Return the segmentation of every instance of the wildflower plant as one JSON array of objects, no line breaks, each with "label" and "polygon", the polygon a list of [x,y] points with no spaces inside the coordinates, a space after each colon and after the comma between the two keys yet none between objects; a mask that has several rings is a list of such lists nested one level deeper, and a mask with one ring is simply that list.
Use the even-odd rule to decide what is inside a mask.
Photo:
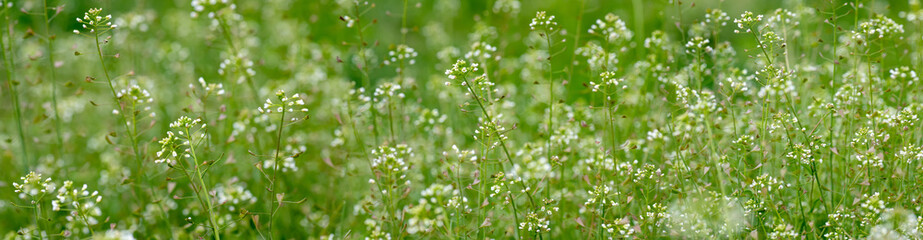
[{"label": "wildflower plant", "polygon": [[311,1],[194,0],[177,9],[165,4],[113,4],[104,10],[90,3],[77,9],[60,1],[6,1],[0,1],[0,55],[3,83],[0,97],[0,162],[0,186],[8,187],[0,196],[0,235],[10,239],[779,239],[918,239],[923,237],[923,213],[921,191],[923,156],[919,69],[923,59],[923,5],[918,1],[777,1],[757,4],[751,0],[726,4],[681,1],[653,4],[637,1],[601,4],[597,1],[367,1],[363,0]]}]

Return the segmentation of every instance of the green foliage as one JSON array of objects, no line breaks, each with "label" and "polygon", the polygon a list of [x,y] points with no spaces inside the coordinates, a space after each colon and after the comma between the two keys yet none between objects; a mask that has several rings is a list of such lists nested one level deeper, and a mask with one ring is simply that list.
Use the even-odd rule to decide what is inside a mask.
[{"label": "green foliage", "polygon": [[377,1],[319,0],[64,1],[3,0],[0,6],[0,51],[3,85],[0,94],[0,165],[0,231],[6,239],[759,239],[923,239],[923,176],[923,139],[920,70],[923,65],[923,14],[919,1],[638,1],[405,0]]}]

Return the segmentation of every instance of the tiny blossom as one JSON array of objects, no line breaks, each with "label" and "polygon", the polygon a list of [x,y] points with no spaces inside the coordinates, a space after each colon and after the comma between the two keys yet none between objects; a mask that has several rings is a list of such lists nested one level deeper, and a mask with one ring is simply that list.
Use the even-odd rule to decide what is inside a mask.
[{"label": "tiny blossom", "polygon": [[13,182],[14,192],[19,194],[19,199],[28,200],[27,197],[34,201],[41,199],[45,194],[49,194],[56,189],[55,184],[51,182],[51,177],[42,179],[42,174],[31,172],[25,176],[21,177],[22,183]]},{"label": "tiny blossom", "polygon": [[[285,90],[278,90],[275,95],[278,102],[275,101],[271,98],[267,98],[263,105],[257,108],[258,112],[265,115],[277,114],[282,113],[283,115],[298,112],[305,114],[310,111],[305,106],[305,102],[297,93],[290,96],[286,95]],[[306,115],[304,118],[300,118],[294,117],[290,119],[291,122],[295,122],[303,119],[307,117]]]},{"label": "tiny blossom", "polygon": [[[236,83],[242,83],[249,77],[255,76],[256,72],[253,68],[254,64],[242,51],[236,55],[222,61],[219,65],[218,74],[223,75],[230,73],[240,73]],[[232,67],[234,67],[234,70],[227,70]]]},{"label": "tiny blossom", "polygon": [[[445,75],[451,80],[455,80],[459,82],[463,85],[465,84],[464,79],[470,74],[479,71],[479,63],[473,63],[469,64],[466,60],[459,59],[453,64],[452,68],[445,71]],[[447,81],[446,86],[452,85],[452,81]]]},{"label": "tiny blossom", "polygon": [[52,202],[52,209],[55,211],[69,210],[70,214],[67,218],[69,222],[78,222],[93,225],[98,223],[97,217],[101,215],[102,213],[98,205],[102,200],[102,196],[96,191],[91,192],[87,190],[88,186],[85,184],[79,189],[74,186],[72,181],[65,181],[62,187],[58,189],[58,193],[56,197]]},{"label": "tiny blossom", "polygon": [[709,46],[710,40],[698,36],[689,40],[685,45],[686,49],[686,53],[692,54],[696,54],[709,53],[713,51],[712,47]]},{"label": "tiny blossom", "polygon": [[[372,150],[371,166],[376,169],[383,171],[402,173],[409,168],[408,164],[409,158],[414,156],[412,148],[404,144],[399,144],[393,147],[384,145]],[[402,179],[407,176],[402,175],[398,178]]]},{"label": "tiny blossom", "polygon": [[779,239],[779,240],[786,239],[798,239],[800,235],[798,233],[793,226],[790,225],[779,220],[779,222],[773,225],[771,230],[773,231],[768,234],[769,239],[774,239],[772,240]]},{"label": "tiny blossom", "polygon": [[860,103],[861,92],[854,85],[850,84],[843,84],[836,92],[834,96],[834,104],[841,109],[846,109],[852,106]]},{"label": "tiny blossom", "polygon": [[232,3],[228,0],[192,0],[191,3],[193,10],[190,14],[191,18],[196,18],[201,15],[205,15],[211,19],[215,19],[220,12],[225,9],[236,10],[236,4]]},{"label": "tiny blossom", "polygon": [[706,23],[713,24],[720,26],[726,26],[727,22],[731,19],[730,18],[726,13],[719,9],[708,9],[706,10],[705,21]]},{"label": "tiny blossom", "polygon": [[156,153],[157,159],[154,163],[165,163],[171,166],[176,165],[178,160],[185,158],[194,158],[191,155],[192,149],[198,146],[206,136],[205,130],[206,124],[202,123],[201,119],[192,119],[186,116],[182,116],[168,126],[174,131],[167,131],[167,135],[158,142],[161,144],[161,150]]},{"label": "tiny blossom", "polygon": [[756,140],[754,136],[747,134],[743,134],[745,135],[742,135],[732,142],[735,146],[735,148],[739,151],[743,151],[747,152],[751,150],[756,142]]},{"label": "tiny blossom", "polygon": [[885,202],[879,192],[875,192],[875,193],[871,195],[867,194],[863,194],[860,205],[859,212],[861,215],[863,225],[868,226],[874,224],[878,219],[878,217],[886,207]]},{"label": "tiny blossom", "polygon": [[547,33],[557,30],[555,28],[558,24],[555,20],[555,16],[551,15],[551,16],[546,15],[546,11],[540,11],[535,14],[537,15],[531,20],[531,22],[529,25],[531,30],[536,31],[543,31]]},{"label": "tiny blossom", "polygon": [[899,82],[900,83],[904,83],[909,86],[915,84],[920,81],[916,72],[906,65],[901,67],[895,68],[889,70],[890,78]]},{"label": "tiny blossom", "polygon": [[617,54],[608,52],[602,47],[597,44],[593,42],[588,42],[586,45],[575,50],[575,54],[585,57],[587,57],[587,62],[592,70],[601,71],[608,71],[615,70],[616,66],[619,62],[617,56]]},{"label": "tiny blossom", "polygon": [[611,100],[611,95],[622,89],[626,89],[627,85],[623,84],[625,81],[625,79],[616,77],[614,72],[607,71],[600,74],[600,80],[598,84],[596,81],[590,81],[589,85],[593,93],[600,93],[606,96],[607,100]]},{"label": "tiny blossom", "polygon": [[414,49],[402,44],[397,46],[396,50],[389,51],[388,58],[385,59],[384,64],[388,65],[399,62],[402,63],[406,60],[410,60],[407,63],[411,65],[415,64],[415,59],[418,54]]},{"label": "tiny blossom", "polygon": [[512,15],[517,15],[520,10],[521,5],[520,1],[516,0],[499,0],[494,3],[493,8],[493,12],[496,13],[508,13]]},{"label": "tiny blossom", "polygon": [[[197,81],[200,85],[204,91],[204,95],[207,96],[213,94],[215,94],[221,96],[225,95],[225,91],[222,83],[207,83],[203,77],[199,77]],[[194,84],[190,84],[189,87],[194,90],[196,89]]]},{"label": "tiny blossom", "polygon": [[531,211],[527,213],[524,220],[520,222],[519,229],[524,230],[531,233],[541,233],[550,232],[551,219],[554,213],[558,212],[559,208],[551,205],[555,202],[553,200],[545,199],[543,205],[536,211]]},{"label": "tiny blossom", "polygon": [[465,54],[464,58],[472,61],[489,59],[493,56],[492,54],[497,51],[497,48],[485,42],[476,42],[471,45],[469,52]]},{"label": "tiny blossom", "polygon": [[241,208],[256,203],[257,198],[248,190],[245,187],[244,183],[238,183],[235,178],[234,180],[218,185],[214,188],[216,198],[218,203],[232,212],[238,211]]},{"label": "tiny blossom", "polygon": [[782,190],[782,189],[787,187],[791,187],[791,184],[786,184],[779,180],[765,173],[755,179],[749,184],[749,188],[755,192],[760,194],[764,194]]},{"label": "tiny blossom", "polygon": [[803,164],[810,164],[816,162],[821,163],[822,159],[815,157],[815,152],[819,151],[822,146],[814,143],[815,142],[811,142],[807,145],[800,143],[794,144],[791,151],[785,155],[786,157],[794,161],[799,162]]},{"label": "tiny blossom", "polygon": [[374,102],[382,102],[387,101],[393,97],[398,97],[396,98],[402,99],[405,97],[404,93],[400,93],[401,87],[400,85],[388,82],[386,82],[381,84],[378,88],[376,88],[373,94],[374,98],[373,99]]},{"label": "tiny blossom", "polygon": [[599,19],[592,25],[588,31],[589,34],[600,35],[610,42],[627,41],[632,38],[633,34],[627,27],[625,23],[620,18],[620,17],[612,13],[608,13],[603,19]]},{"label": "tiny blossom", "polygon": [[[121,90],[116,93],[116,97],[122,101],[123,101],[130,107],[135,110],[138,110],[146,112],[150,112],[149,116],[153,117],[157,114],[151,111],[151,106],[147,105],[153,102],[151,95],[147,90],[143,89],[139,86],[134,84],[129,87]],[[118,114],[115,110],[114,114]]]},{"label": "tiny blossom", "polygon": [[745,30],[745,32],[750,33],[752,28],[759,23],[763,19],[763,15],[756,15],[749,11],[745,11],[739,18],[733,20],[737,25],[739,29],[735,30],[736,33],[739,33],[739,30]]},{"label": "tiny blossom", "polygon": [[589,196],[584,205],[589,206],[593,206],[594,211],[599,207],[616,207],[620,204],[613,198],[620,194],[616,191],[614,191],[607,185],[595,185],[592,190],[587,191],[588,196]]},{"label": "tiny blossom", "polygon": [[[76,21],[81,24],[83,29],[88,30],[92,34],[98,36],[110,30],[114,29],[118,26],[111,23],[111,15],[101,16],[102,9],[98,8],[91,8],[85,13],[83,18],[76,18]],[[83,34],[78,30],[72,31],[76,34]]]},{"label": "tiny blossom", "polygon": [[[882,15],[876,15],[875,17],[859,24],[857,31],[853,31],[853,38],[859,40],[869,40],[880,39],[904,33],[903,25],[897,23],[893,20]],[[863,41],[862,45],[868,45],[867,41]],[[864,39],[869,38],[871,39]]]},{"label": "tiny blossom", "polygon": [[346,27],[348,28],[352,28],[355,24],[356,20],[353,18],[347,15],[345,15],[338,18],[342,21],[346,23]]}]

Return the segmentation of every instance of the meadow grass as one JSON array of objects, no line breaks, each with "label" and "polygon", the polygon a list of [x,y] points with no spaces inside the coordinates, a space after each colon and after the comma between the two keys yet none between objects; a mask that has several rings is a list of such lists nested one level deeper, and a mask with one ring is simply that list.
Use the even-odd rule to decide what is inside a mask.
[{"label": "meadow grass", "polygon": [[3,0],[0,6],[0,49],[4,70],[0,112],[0,232],[4,239],[843,239],[923,239],[923,176],[923,143],[921,83],[916,71],[923,67],[923,8],[919,1],[822,0],[812,1],[626,1],[416,0],[366,1],[332,0],[304,1],[280,0],[101,1]]}]

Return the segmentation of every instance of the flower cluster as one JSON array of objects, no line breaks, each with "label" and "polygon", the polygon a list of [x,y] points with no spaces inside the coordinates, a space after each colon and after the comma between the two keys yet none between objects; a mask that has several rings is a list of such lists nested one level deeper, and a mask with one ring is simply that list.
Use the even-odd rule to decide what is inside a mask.
[{"label": "flower cluster", "polygon": [[[415,59],[418,54],[414,49],[409,47],[406,45],[401,44],[396,47],[396,50],[388,51],[388,58],[384,62],[385,65],[389,65],[395,63],[402,63],[406,60],[410,60],[407,63],[411,65],[415,64]],[[397,70],[401,72],[401,69]]]},{"label": "flower cluster", "polygon": [[[897,23],[893,20],[882,15],[876,15],[876,17],[864,22],[860,23],[857,30],[853,32],[854,36],[853,38],[861,40],[867,38],[867,40],[881,39],[897,35],[904,33],[903,25]],[[869,44],[866,42],[862,44]]]},{"label": "flower cluster", "polygon": [[593,93],[600,93],[606,96],[607,100],[611,100],[611,95],[616,93],[619,90],[627,88],[627,85],[623,84],[625,79],[621,78],[617,78],[615,73],[610,71],[600,73],[600,82],[592,81],[589,82],[589,85]]},{"label": "flower cluster", "polygon": [[[102,16],[101,13],[102,9],[98,8],[91,8],[85,13],[83,18],[76,18],[77,22],[81,24],[83,29],[88,30],[92,34],[98,36],[104,33],[116,28],[118,26],[111,23],[111,15]],[[80,30],[72,30],[76,34],[81,34]]]},{"label": "flower cluster", "polygon": [[79,189],[75,188],[72,181],[65,181],[62,187],[58,189],[58,193],[56,197],[52,202],[52,209],[55,211],[67,210],[71,212],[67,218],[68,222],[80,222],[85,224],[94,225],[99,222],[94,218],[103,214],[98,205],[103,200],[97,191],[90,192],[86,189],[89,187],[85,184]]},{"label": "flower cluster", "polygon": [[[150,106],[144,106],[148,104],[154,101],[153,100],[150,93],[146,90],[137,85],[131,85],[129,88],[123,89],[116,93],[116,97],[123,102],[129,106],[133,113],[139,113],[142,111],[146,112],[150,111],[149,116],[152,117],[156,116],[155,112],[152,112]],[[112,114],[120,114],[118,110],[114,109]],[[136,109],[140,107],[142,109]]]},{"label": "flower cluster", "polygon": [[633,34],[627,27],[625,23],[620,18],[620,17],[612,13],[608,13],[603,19],[599,19],[592,25],[588,31],[589,34],[600,35],[609,42],[614,42],[627,41],[632,38]]},{"label": "flower cluster", "polygon": [[493,53],[497,51],[497,48],[485,42],[476,42],[471,45],[469,52],[465,54],[464,58],[474,61],[483,61],[491,58]]},{"label": "flower cluster", "polygon": [[402,99],[406,96],[399,91],[402,89],[401,85],[389,82],[385,82],[376,88],[373,94],[373,101],[379,103],[383,103],[390,100],[392,97],[396,97]]},{"label": "flower cluster", "polygon": [[558,24],[555,20],[555,16],[551,15],[551,16],[546,15],[546,11],[539,11],[533,19],[529,25],[531,30],[536,31],[542,31],[546,33],[554,32]]},{"label": "flower cluster", "polygon": [[749,11],[745,11],[740,17],[741,18],[734,19],[734,23],[736,23],[739,29],[735,29],[735,33],[739,33],[740,30],[744,30],[745,32],[750,33],[755,25],[762,21],[764,15],[757,15]]},{"label": "flower cluster", "polygon": [[[253,69],[254,64],[253,61],[246,57],[246,55],[242,52],[241,52],[222,61],[219,65],[218,73],[221,75],[225,75],[227,73],[232,73],[240,71],[240,75],[238,78],[237,83],[242,83],[249,77],[253,77],[257,73]],[[233,70],[229,71],[226,69],[233,67],[238,70]]]},{"label": "flower cluster", "polygon": [[[459,59],[453,64],[452,68],[445,71],[445,75],[451,80],[456,80],[460,81],[464,86],[467,75],[479,71],[479,63],[473,63],[469,64],[466,60]],[[444,85],[448,86],[452,84],[452,82],[448,81]]]},{"label": "flower cluster", "polygon": [[167,136],[160,140],[161,148],[156,154],[159,159],[155,160],[155,163],[166,163],[170,166],[176,165],[180,157],[187,158],[192,158],[192,150],[206,138],[205,128],[206,124],[202,123],[201,119],[192,119],[186,116],[182,116],[170,124],[170,128],[175,130],[176,134],[172,131],[167,131]]},{"label": "flower cluster", "polygon": [[[385,172],[395,172],[400,173],[406,171],[409,167],[407,162],[409,158],[414,156],[412,148],[405,144],[399,144],[393,147],[384,145],[372,150],[372,155],[371,164],[373,168]],[[406,176],[400,176],[401,180]]]},{"label": "flower cluster", "polygon": [[[278,113],[285,114],[299,112],[306,113],[310,110],[304,107],[305,103],[298,93],[288,96],[286,94],[284,90],[278,90],[275,95],[278,102],[274,102],[271,98],[267,98],[263,105],[257,109],[262,114],[271,115],[269,114]],[[293,117],[289,120],[294,123],[307,117],[306,115],[304,118]]]},{"label": "flower cluster", "polygon": [[13,183],[14,192],[18,194],[20,199],[27,200],[31,199],[33,203],[39,200],[49,193],[53,192],[56,188],[55,184],[51,182],[51,177],[42,179],[42,174],[31,172],[25,176],[21,177],[22,183]]},{"label": "flower cluster", "polygon": [[889,70],[891,80],[892,79],[898,81],[899,84],[908,85],[915,85],[919,80],[916,72],[907,66],[901,66],[903,67],[895,68]]},{"label": "flower cluster", "polygon": [[225,9],[235,10],[237,5],[227,0],[192,0],[191,3],[193,10],[190,14],[191,18],[196,18],[201,15],[205,15],[211,19],[215,19],[220,12]]},{"label": "flower cluster", "polygon": [[765,194],[770,193],[776,191],[780,191],[784,188],[791,187],[791,184],[786,184],[776,178],[765,173],[755,179],[749,184],[749,188],[750,188],[756,193],[761,194]]},{"label": "flower cluster", "polygon": [[713,24],[719,26],[726,26],[727,22],[731,19],[730,18],[727,14],[727,13],[719,9],[706,9],[705,20],[705,22],[709,24]]},{"label": "flower cluster", "polygon": [[235,212],[255,203],[257,199],[250,191],[246,189],[244,183],[237,183],[236,178],[223,184],[217,185],[214,190],[217,202],[218,203],[225,207],[231,212]]},{"label": "flower cluster", "polygon": [[[200,85],[202,87],[203,93],[199,93],[205,96],[209,96],[213,94],[216,95],[221,96],[225,95],[225,91],[222,83],[207,83],[204,78],[200,77],[197,81]],[[188,87],[194,91],[196,90],[195,85],[190,83]]]},{"label": "flower cluster", "polygon": [[686,53],[695,55],[699,54],[708,53],[712,52],[713,50],[711,46],[709,46],[710,40],[702,37],[697,36],[689,40],[685,45],[686,49]]}]

